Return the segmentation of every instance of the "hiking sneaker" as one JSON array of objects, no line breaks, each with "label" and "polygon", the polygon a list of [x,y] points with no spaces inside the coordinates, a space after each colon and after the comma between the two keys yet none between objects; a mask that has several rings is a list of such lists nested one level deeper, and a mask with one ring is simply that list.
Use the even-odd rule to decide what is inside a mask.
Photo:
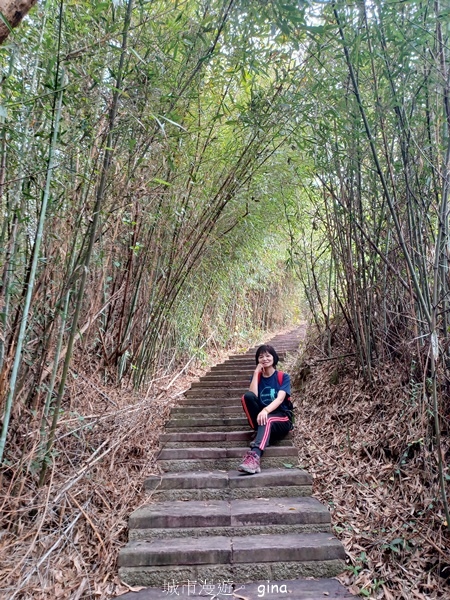
[{"label": "hiking sneaker", "polygon": [[243,458],[241,465],[237,468],[241,471],[250,474],[261,473],[260,463],[260,459],[259,455],[255,452],[250,449]]}]

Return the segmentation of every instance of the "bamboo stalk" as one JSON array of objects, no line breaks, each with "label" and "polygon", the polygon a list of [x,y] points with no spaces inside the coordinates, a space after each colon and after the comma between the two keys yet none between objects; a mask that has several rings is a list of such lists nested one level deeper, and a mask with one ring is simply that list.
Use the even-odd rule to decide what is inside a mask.
[{"label": "bamboo stalk", "polygon": [[81,311],[88,271],[95,241],[97,237],[97,231],[101,207],[104,197],[106,185],[106,179],[112,158],[113,144],[113,134],[122,86],[124,63],[127,47],[127,42],[133,4],[133,0],[128,0],[123,31],[121,52],[119,61],[117,78],[110,111],[108,131],[104,153],[104,160],[97,192],[90,231],[89,244],[87,249],[77,296],[75,311],[72,322],[63,369],[54,408],[53,418],[48,438],[45,455],[42,461],[39,484],[43,485],[46,475],[48,460],[54,441],[59,415],[62,398],[64,393],[66,380],[72,355],[73,346],[75,341],[78,322]]},{"label": "bamboo stalk", "polygon": [[38,261],[40,253],[40,248],[46,216],[47,206],[50,193],[50,185],[53,175],[54,163],[54,159],[61,115],[65,73],[61,68],[60,77],[61,85],[57,95],[55,106],[55,112],[52,136],[50,144],[46,184],[43,196],[38,226],[36,234],[27,292],[25,300],[19,334],[11,376],[9,384],[9,390],[5,406],[2,431],[0,438],[0,462],[2,461],[6,442],[12,405],[16,387],[18,371],[22,360],[22,348],[25,338],[29,312],[36,274]]}]

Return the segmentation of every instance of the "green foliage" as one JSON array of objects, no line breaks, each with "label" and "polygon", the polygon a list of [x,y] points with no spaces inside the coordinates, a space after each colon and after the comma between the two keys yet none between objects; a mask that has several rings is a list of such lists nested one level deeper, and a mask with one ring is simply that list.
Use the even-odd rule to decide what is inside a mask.
[{"label": "green foliage", "polygon": [[[2,158],[0,256],[2,272],[0,366],[7,381],[21,317],[42,200],[60,71],[65,68],[64,100],[35,287],[19,373],[21,401],[30,406],[39,405],[38,389],[50,376],[59,341],[63,355],[72,331],[77,329],[74,360],[80,368],[101,373],[107,383],[141,386],[159,370],[172,368],[193,356],[207,339],[226,348],[251,338],[256,330],[268,330],[299,318],[307,304],[318,328],[325,331],[324,352],[332,353],[332,320],[337,315],[345,322],[361,368],[370,380],[372,362],[401,348],[405,338],[422,349],[434,314],[433,348],[448,348],[447,202],[448,92],[448,32],[440,5],[376,3],[372,6],[289,1],[262,3],[251,0],[199,3],[139,2],[133,6],[126,50],[122,48],[126,6],[123,2],[46,2],[15,33],[15,45],[0,48],[2,77],[0,154]],[[84,296],[78,315],[76,297]]]},{"label": "green foliage", "polygon": [[[127,4],[107,2],[82,3],[73,0],[63,3],[47,0],[15,34],[15,45],[0,49],[2,125],[0,153],[5,163],[1,206],[0,261],[3,277],[1,300],[0,363],[4,379],[8,381],[14,351],[20,363],[18,388],[15,400],[57,418],[64,393],[64,375],[58,374],[58,361],[68,366],[73,342],[77,369],[102,373],[105,381],[141,386],[160,369],[172,368],[197,352],[205,340],[227,347],[246,342],[258,332],[298,319],[298,288],[293,271],[286,267],[287,245],[283,201],[285,147],[296,115],[292,77],[297,67],[291,53],[300,41],[288,39],[289,30],[303,39],[304,10],[298,11],[293,4],[223,3],[138,3],[133,6],[126,50],[122,47]],[[63,87],[63,104],[50,181],[48,203],[33,295],[21,353],[16,342],[43,196],[56,97]],[[49,385],[46,402],[38,395],[41,384]],[[59,386],[55,407],[52,386]]]}]

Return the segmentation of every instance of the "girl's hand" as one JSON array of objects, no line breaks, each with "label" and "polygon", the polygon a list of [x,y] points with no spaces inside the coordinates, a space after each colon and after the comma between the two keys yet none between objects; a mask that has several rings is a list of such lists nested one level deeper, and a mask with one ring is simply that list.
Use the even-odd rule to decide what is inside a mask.
[{"label": "girl's hand", "polygon": [[267,424],[268,414],[267,410],[265,409],[263,409],[257,416],[257,421],[258,425],[265,425]]},{"label": "girl's hand", "polygon": [[260,364],[258,364],[255,369],[254,374],[258,375],[258,374],[263,372],[263,366]]}]

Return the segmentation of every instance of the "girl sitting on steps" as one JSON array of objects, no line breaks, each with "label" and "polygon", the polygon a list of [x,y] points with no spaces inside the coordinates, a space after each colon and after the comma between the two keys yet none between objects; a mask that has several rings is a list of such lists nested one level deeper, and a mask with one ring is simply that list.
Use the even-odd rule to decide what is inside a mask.
[{"label": "girl sitting on steps", "polygon": [[291,429],[291,406],[289,402],[290,390],[290,379],[288,374],[279,372],[275,368],[279,360],[278,356],[274,348],[269,345],[262,345],[257,349],[255,357],[256,361],[256,367],[251,381],[249,390],[242,398],[242,404],[250,426],[256,433],[256,437],[250,444],[251,449],[246,453],[239,467],[240,471],[249,474],[260,473],[260,459],[265,449],[269,444],[284,438]]}]

